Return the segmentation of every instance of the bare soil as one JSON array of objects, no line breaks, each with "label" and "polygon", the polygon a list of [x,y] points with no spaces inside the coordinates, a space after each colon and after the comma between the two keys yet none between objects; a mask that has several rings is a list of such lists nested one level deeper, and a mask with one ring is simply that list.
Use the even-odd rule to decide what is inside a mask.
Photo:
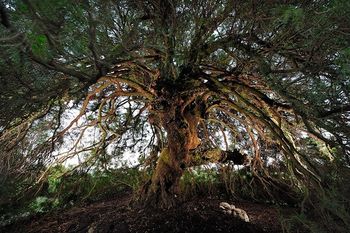
[{"label": "bare soil", "polygon": [[[168,210],[162,210],[150,208],[138,208],[130,205],[132,193],[125,193],[112,199],[84,205],[51,213],[41,216],[37,216],[23,222],[17,223],[0,230],[0,232],[26,232],[31,233],[38,232],[42,233],[47,232],[53,232],[66,233],[70,232],[105,233],[110,233],[114,232],[123,233],[184,233],[182,232],[201,233],[230,232],[235,233],[273,233],[282,232],[278,218],[278,211],[272,206],[247,202],[237,202],[226,200],[222,198],[197,197],[192,200],[184,202],[175,207]],[[249,224],[230,215],[224,214],[219,208],[219,202],[225,201],[245,210],[250,218]]]}]

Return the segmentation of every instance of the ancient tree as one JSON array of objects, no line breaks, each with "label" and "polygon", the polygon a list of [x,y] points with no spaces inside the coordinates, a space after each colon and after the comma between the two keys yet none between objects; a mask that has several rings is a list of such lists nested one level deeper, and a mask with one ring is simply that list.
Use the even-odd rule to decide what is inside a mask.
[{"label": "ancient tree", "polygon": [[[294,176],[310,183],[322,183],[316,161],[337,159],[349,165],[349,124],[350,116],[349,87],[349,3],[345,1],[242,1],[188,1],[184,0],[114,1],[36,1],[18,0],[1,3],[0,47],[1,109],[0,132],[3,164],[0,168],[5,172],[8,167],[48,166],[54,159],[54,151],[73,130],[75,148],[68,151],[60,161],[81,153],[88,153],[85,163],[95,166],[106,164],[127,148],[142,147],[148,154],[145,162],[154,167],[152,178],[142,189],[143,200],[170,207],[179,191],[179,181],[186,168],[208,162],[221,162],[232,160],[242,164],[245,156],[252,157],[251,165],[258,176],[263,173],[268,155],[282,161]],[[324,145],[329,151],[312,154],[303,153],[305,138],[310,138]],[[97,129],[98,139],[83,147],[77,148],[89,128]],[[72,105],[80,111],[68,124],[63,124],[63,114]]]}]

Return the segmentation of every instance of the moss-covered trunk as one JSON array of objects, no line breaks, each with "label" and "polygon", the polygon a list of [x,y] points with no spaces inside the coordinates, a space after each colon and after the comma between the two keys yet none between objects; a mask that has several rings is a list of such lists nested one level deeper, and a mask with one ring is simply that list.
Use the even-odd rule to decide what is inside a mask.
[{"label": "moss-covered trunk", "polygon": [[157,164],[150,183],[149,183],[145,194],[146,194],[148,203],[165,208],[171,207],[175,204],[176,198],[179,193],[179,182],[182,175],[190,160],[189,155],[190,150],[195,149],[200,144],[200,140],[198,138],[196,129],[198,122],[198,117],[194,112],[186,107],[185,101],[180,98],[173,98],[172,102],[161,112],[158,113],[159,121],[162,127],[167,133],[167,146],[162,150],[158,159]]}]

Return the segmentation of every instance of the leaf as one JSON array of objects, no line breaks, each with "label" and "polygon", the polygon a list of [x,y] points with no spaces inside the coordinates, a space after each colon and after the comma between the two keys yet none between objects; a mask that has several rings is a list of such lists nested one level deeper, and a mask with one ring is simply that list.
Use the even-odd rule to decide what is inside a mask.
[{"label": "leaf", "polygon": [[49,55],[49,51],[48,42],[46,36],[42,34],[38,34],[40,35],[35,35],[31,38],[30,39],[31,43],[31,47],[32,51],[35,55],[43,57],[47,57]]},{"label": "leaf", "polygon": [[290,5],[289,6],[285,6],[279,7],[273,10],[279,15],[277,22],[290,27],[291,26],[296,26],[294,27],[299,28],[303,25],[304,17],[304,11],[303,9],[296,6]]}]

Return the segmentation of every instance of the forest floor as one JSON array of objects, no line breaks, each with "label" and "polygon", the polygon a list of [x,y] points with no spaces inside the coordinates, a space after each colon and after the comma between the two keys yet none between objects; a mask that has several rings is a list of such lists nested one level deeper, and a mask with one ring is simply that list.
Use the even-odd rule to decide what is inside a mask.
[{"label": "forest floor", "polygon": [[[39,232],[58,232],[63,233],[70,232],[105,233],[109,232],[128,233],[175,233],[179,232],[204,233],[226,232],[239,233],[273,233],[282,232],[279,219],[278,211],[274,206],[247,202],[235,202],[216,197],[197,197],[168,210],[163,210],[148,208],[137,208],[131,207],[130,202],[132,194],[127,192],[107,200],[82,205],[38,216],[33,217],[27,220],[8,226],[4,229],[0,229],[0,232],[26,232],[30,233]],[[230,215],[225,214],[220,209],[218,204],[223,201],[227,202],[245,210],[251,221],[247,223]]]}]

